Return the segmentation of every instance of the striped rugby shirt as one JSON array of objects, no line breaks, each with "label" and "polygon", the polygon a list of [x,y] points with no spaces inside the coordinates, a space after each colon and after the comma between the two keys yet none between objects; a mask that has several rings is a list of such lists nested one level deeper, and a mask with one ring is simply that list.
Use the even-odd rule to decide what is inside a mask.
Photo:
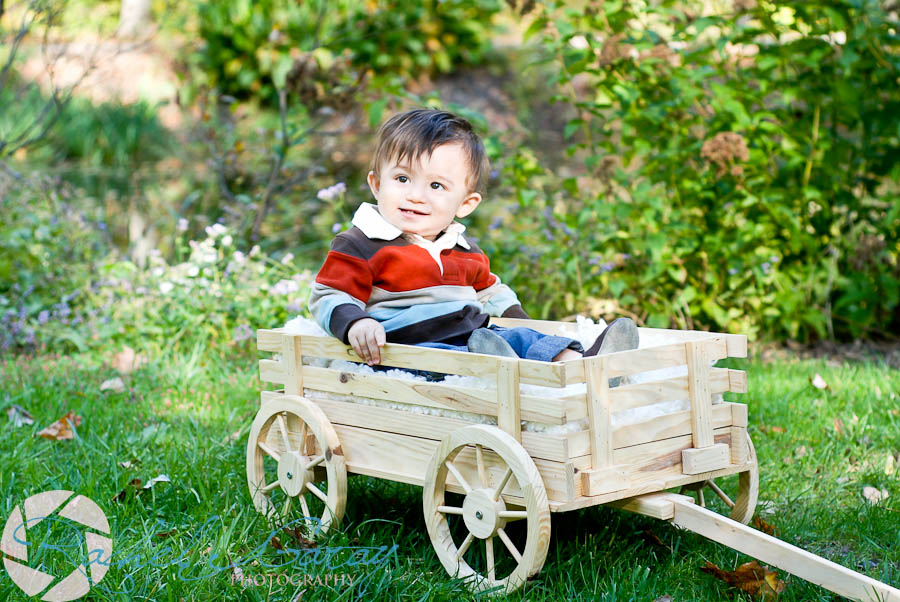
[{"label": "striped rugby shirt", "polygon": [[514,292],[491,273],[488,258],[477,246],[463,235],[465,226],[454,221],[434,242],[414,234],[405,234],[382,217],[375,205],[365,203],[357,210],[352,222],[354,227],[336,236],[312,287],[308,308],[320,326],[344,343],[348,343],[348,332],[353,323],[364,318],[374,318],[385,327],[387,342],[408,344],[447,341],[466,337],[477,328],[486,326],[491,316],[527,318]]}]

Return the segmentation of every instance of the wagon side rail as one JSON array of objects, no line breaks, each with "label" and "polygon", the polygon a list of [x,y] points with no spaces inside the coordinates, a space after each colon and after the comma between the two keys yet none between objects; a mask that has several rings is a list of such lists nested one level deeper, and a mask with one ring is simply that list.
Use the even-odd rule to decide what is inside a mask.
[{"label": "wagon side rail", "polygon": [[[664,345],[567,362],[567,379],[577,379],[579,367],[587,387],[587,416],[589,424],[591,449],[591,469],[581,473],[582,490],[591,497],[630,488],[629,467],[615,464],[614,444],[615,434],[611,419],[612,413],[673,399],[688,399],[690,404],[690,425],[691,447],[681,450],[681,473],[685,475],[702,475],[747,462],[741,451],[747,449],[745,423],[741,412],[733,411],[738,419],[731,424],[726,441],[717,441],[714,425],[712,394],[725,391],[746,392],[746,374],[741,371],[710,367],[713,362],[724,357],[746,356],[746,338],[710,333],[699,336],[689,333],[685,340]],[[688,375],[610,389],[608,379],[667,368],[686,366]]]},{"label": "wagon side rail", "polygon": [[304,388],[340,394],[350,391],[361,396],[388,400],[399,396],[399,402],[497,417],[500,428],[521,442],[521,419],[558,425],[566,422],[567,398],[551,399],[520,394],[520,383],[560,388],[566,384],[566,367],[560,363],[550,363],[500,357],[491,357],[447,350],[429,349],[424,353],[421,347],[387,343],[382,349],[382,365],[410,370],[422,370],[490,379],[496,383],[496,390],[428,382],[410,382],[378,374],[364,374],[303,364],[303,356],[362,362],[352,349],[331,337],[289,334],[280,329],[260,329],[257,333],[257,346],[260,351],[279,353],[279,359],[262,359],[259,363],[261,380],[284,385],[284,393],[291,395],[303,395]]},{"label": "wagon side rail", "polygon": [[695,505],[692,498],[672,493],[655,493],[618,501],[611,504],[621,509],[651,517],[666,520],[679,527],[689,530],[776,567],[846,598],[866,602],[900,602],[900,590],[852,570],[702,507]]}]

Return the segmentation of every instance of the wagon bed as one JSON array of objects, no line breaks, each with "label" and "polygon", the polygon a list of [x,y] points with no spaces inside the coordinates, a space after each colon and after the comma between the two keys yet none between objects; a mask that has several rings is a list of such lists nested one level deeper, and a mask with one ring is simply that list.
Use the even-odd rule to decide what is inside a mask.
[{"label": "wagon bed", "polygon": [[[711,366],[717,360],[748,355],[745,335],[640,328],[641,349],[565,362],[544,362],[393,344],[383,346],[382,366],[483,379],[478,386],[450,378],[439,382],[402,378],[387,372],[366,373],[326,366],[325,360],[361,361],[351,348],[330,337],[292,334],[282,329],[258,330],[257,349],[279,355],[259,361],[261,380],[284,387],[261,393],[261,408],[250,431],[247,461],[248,481],[256,508],[274,518],[285,518],[295,499],[306,517],[313,517],[316,531],[325,531],[342,517],[346,501],[346,474],[353,473],[422,486],[426,522],[435,551],[449,574],[466,578],[473,589],[513,591],[541,569],[547,554],[551,513],[604,504],[674,522],[761,558],[840,593],[860,599],[900,600],[899,591],[771,538],[754,547],[765,535],[744,526],[751,519],[757,501],[758,479],[756,455],[747,431],[747,405],[713,400],[723,392],[746,393],[745,372]],[[618,412],[637,411],[675,400],[688,400],[688,409],[649,417],[630,424],[617,424],[613,418]],[[532,320],[494,319],[495,324],[508,327],[523,326],[557,335],[567,324]],[[685,374],[629,384],[628,377],[680,366]],[[723,499],[732,520],[704,511],[704,493]],[[508,575],[499,577],[494,545],[497,538],[512,558]],[[528,527],[517,542],[510,537],[511,524],[523,520]],[[481,561],[470,561],[472,543],[485,542]],[[698,501],[665,491],[677,487],[696,493]],[[732,475],[731,497],[717,483]],[[834,579],[854,586],[835,589]],[[621,376],[626,384],[609,386]]]}]

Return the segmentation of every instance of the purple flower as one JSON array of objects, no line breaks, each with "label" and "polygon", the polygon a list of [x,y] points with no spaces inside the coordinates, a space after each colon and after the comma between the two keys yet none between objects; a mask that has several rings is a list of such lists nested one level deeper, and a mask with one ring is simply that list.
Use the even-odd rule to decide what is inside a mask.
[{"label": "purple flower", "polygon": [[503,224],[503,218],[499,216],[496,216],[491,223],[488,228],[488,229],[492,231],[500,228]]},{"label": "purple flower", "polygon": [[47,323],[50,317],[50,312],[47,310],[43,310],[39,313],[38,318],[38,324],[43,325]]},{"label": "purple flower", "polygon": [[772,264],[776,263],[779,261],[779,257],[774,255],[771,255],[769,259]]},{"label": "purple flower", "polygon": [[274,294],[284,296],[299,290],[298,284],[292,280],[283,279],[271,287],[270,291]]},{"label": "purple flower", "polygon": [[573,236],[574,235],[574,231],[566,225],[562,225],[562,228],[565,234],[569,236]]},{"label": "purple flower", "polygon": [[738,269],[736,268],[729,268],[728,273],[733,276],[737,274],[738,273]]},{"label": "purple flower", "polygon": [[233,334],[233,342],[238,343],[247,340],[253,336],[253,330],[249,325],[245,324],[241,324],[234,329]]},{"label": "purple flower", "polygon": [[343,227],[341,223],[334,223],[332,226],[331,230],[333,234],[337,234],[341,231]]},{"label": "purple flower", "polygon": [[107,225],[105,222],[101,221],[97,223],[98,228],[102,231],[106,231],[107,229]]},{"label": "purple flower", "polygon": [[762,263],[761,266],[762,272],[766,274],[770,273],[771,263],[767,261]]},{"label": "purple flower", "polygon": [[297,301],[291,301],[285,308],[288,313],[292,314],[296,314],[301,312],[303,308],[301,304]]},{"label": "purple flower", "polygon": [[614,262],[610,261],[611,262],[606,262],[600,265],[599,268],[600,272],[603,273],[609,272],[613,270],[616,266]]},{"label": "purple flower", "polygon": [[494,169],[489,171],[489,179],[493,180],[497,178],[499,174],[498,170]]},{"label": "purple flower", "polygon": [[317,197],[321,200],[332,200],[342,194],[346,191],[346,186],[344,182],[339,182],[331,186],[322,189],[317,192]]}]

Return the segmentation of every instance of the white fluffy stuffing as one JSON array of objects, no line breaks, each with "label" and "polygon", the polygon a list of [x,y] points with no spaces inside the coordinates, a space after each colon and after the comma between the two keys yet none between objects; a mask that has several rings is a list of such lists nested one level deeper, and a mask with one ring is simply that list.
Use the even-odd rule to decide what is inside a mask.
[{"label": "white fluffy stuffing", "polygon": [[[384,408],[397,409],[413,413],[457,418],[475,423],[496,424],[496,418],[467,412],[391,402],[383,400],[304,389],[304,395],[311,399],[325,398]],[[688,400],[674,400],[614,413],[611,417],[612,426],[620,426],[641,422],[665,414],[686,410],[690,407]],[[563,327],[564,334],[581,342],[583,346],[589,347],[607,325],[602,319],[596,323],[579,315],[573,325]],[[371,366],[346,361],[304,356],[303,364],[363,374],[376,374]],[[584,419],[560,425],[553,425],[528,421],[521,422],[523,430],[557,435],[585,430],[588,422]],[[549,398],[559,398],[564,396],[585,393],[585,384],[577,384],[562,388],[545,387],[523,384],[520,391],[524,394]],[[328,336],[326,332],[314,321],[298,316],[285,324],[285,331],[289,334]],[[443,384],[491,390],[496,389],[496,381],[459,375],[449,375],[444,379]],[[676,368],[662,369],[629,376],[629,382],[637,383],[663,379],[686,374],[686,366]],[[425,377],[400,369],[392,369],[377,374],[410,381],[426,381]],[[670,341],[658,337],[653,340],[641,340],[640,348],[665,344]]]}]

